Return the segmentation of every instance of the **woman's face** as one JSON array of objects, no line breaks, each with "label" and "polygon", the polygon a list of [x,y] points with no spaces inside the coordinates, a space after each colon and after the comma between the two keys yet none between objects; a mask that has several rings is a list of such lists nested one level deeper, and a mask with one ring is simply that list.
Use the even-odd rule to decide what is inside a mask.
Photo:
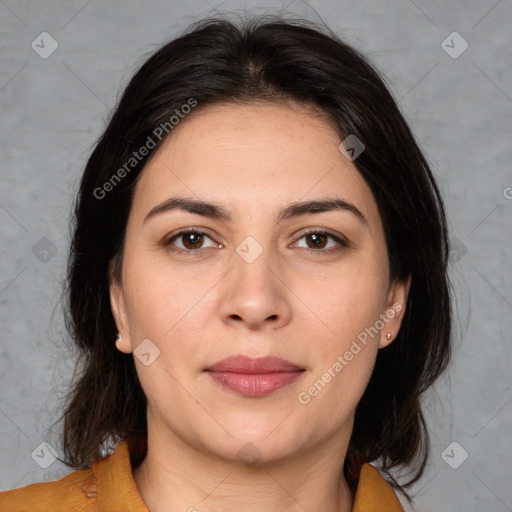
[{"label": "woman's face", "polygon": [[[328,122],[303,107],[263,103],[250,105],[220,104],[195,112],[176,127],[145,168],[136,187],[127,226],[121,283],[111,282],[112,309],[123,338],[116,346],[124,353],[134,352],[137,372],[148,400],[148,425],[163,436],[174,436],[199,450],[234,460],[248,455],[269,460],[302,453],[329,440],[349,439],[355,410],[370,377],[378,349],[390,343],[399,330],[409,284],[390,284],[384,234],[377,206],[371,192],[354,165],[339,149],[341,141]],[[199,207],[195,212],[172,207],[171,197],[212,204],[217,208]],[[254,359],[271,356],[287,361],[290,365],[235,360],[214,368],[215,364],[236,355]],[[342,207],[312,208],[307,202],[340,201]]]}]

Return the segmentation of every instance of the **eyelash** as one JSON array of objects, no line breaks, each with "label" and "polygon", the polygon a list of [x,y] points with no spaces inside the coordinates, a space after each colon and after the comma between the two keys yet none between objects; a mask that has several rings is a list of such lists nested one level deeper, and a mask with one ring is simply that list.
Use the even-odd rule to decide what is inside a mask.
[{"label": "eyelash", "polygon": [[[316,255],[329,254],[351,247],[348,241],[327,231],[321,230],[312,230],[301,234],[297,241],[309,235],[318,234],[325,235],[338,243],[338,247],[330,248],[325,250],[323,249],[306,249],[307,251]],[[170,247],[172,251],[179,254],[196,255],[201,252],[204,248],[194,249],[184,249],[172,247],[172,242],[186,234],[206,235],[208,238],[213,239],[205,232],[200,230],[190,229],[185,229],[178,232],[164,242],[165,247]]]}]

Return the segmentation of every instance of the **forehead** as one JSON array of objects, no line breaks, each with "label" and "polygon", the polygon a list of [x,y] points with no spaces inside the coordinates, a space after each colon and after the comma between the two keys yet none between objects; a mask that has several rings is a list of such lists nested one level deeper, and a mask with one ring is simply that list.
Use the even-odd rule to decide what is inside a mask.
[{"label": "forehead", "polygon": [[163,142],[144,169],[137,185],[133,207],[136,215],[145,215],[150,209],[170,196],[178,194],[223,204],[235,214],[258,215],[263,211],[274,212],[285,204],[302,200],[312,200],[329,195],[343,198],[357,205],[370,222],[378,222],[378,212],[371,191],[354,164],[339,151],[340,137],[325,115],[312,108],[294,104],[259,103],[255,104],[222,103],[200,109],[181,122]]}]

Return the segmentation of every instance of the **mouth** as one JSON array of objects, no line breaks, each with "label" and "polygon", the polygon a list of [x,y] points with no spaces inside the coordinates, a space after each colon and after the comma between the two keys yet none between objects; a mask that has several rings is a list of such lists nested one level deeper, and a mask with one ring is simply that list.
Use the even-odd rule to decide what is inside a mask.
[{"label": "mouth", "polygon": [[260,397],[269,395],[284,387],[292,384],[301,377],[306,370],[278,357],[262,357],[254,359],[244,356],[233,356],[216,363],[204,370],[217,384],[224,388],[246,397]]}]

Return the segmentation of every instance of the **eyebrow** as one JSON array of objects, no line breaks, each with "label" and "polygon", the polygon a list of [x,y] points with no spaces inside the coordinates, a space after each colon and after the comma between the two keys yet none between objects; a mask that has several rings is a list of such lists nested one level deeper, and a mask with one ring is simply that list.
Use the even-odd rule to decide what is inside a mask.
[{"label": "eyebrow", "polygon": [[[278,223],[292,218],[296,218],[304,215],[315,214],[332,211],[346,211],[355,215],[364,225],[368,227],[368,222],[364,215],[355,205],[341,198],[327,198],[309,201],[292,203],[281,210],[275,220]],[[180,210],[213,219],[228,221],[232,220],[232,216],[230,211],[221,205],[194,199],[182,197],[171,197],[150,210],[144,219],[144,223],[155,216],[175,210]]]}]

